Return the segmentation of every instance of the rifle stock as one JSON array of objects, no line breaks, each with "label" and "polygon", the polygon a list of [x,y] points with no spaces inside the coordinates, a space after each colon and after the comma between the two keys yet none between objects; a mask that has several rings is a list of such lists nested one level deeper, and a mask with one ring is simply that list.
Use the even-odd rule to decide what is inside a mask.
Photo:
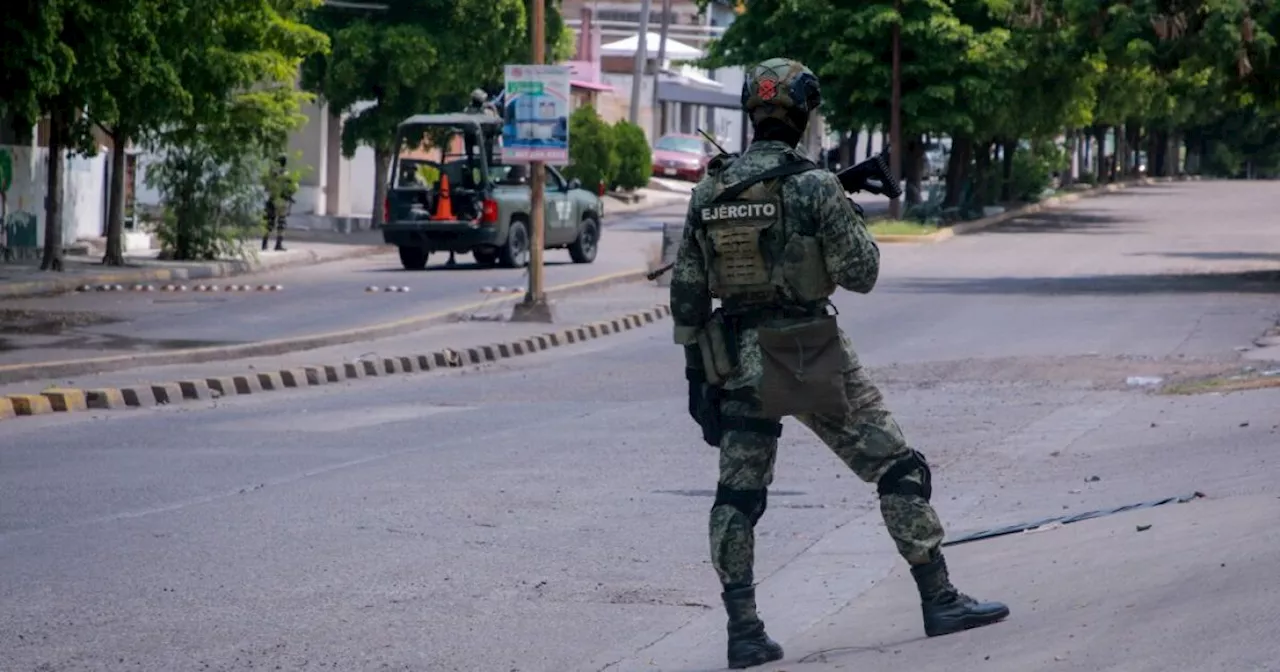
[{"label": "rifle stock", "polygon": [[903,192],[898,182],[890,172],[887,158],[888,152],[887,148],[881,153],[862,162],[840,171],[836,175],[846,192],[853,193],[864,191],[893,198],[901,196]]}]

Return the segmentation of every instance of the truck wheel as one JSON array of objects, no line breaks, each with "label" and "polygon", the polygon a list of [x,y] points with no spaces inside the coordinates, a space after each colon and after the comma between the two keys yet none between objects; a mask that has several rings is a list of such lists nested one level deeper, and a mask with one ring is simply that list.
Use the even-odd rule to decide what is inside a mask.
[{"label": "truck wheel", "polygon": [[587,216],[582,221],[579,237],[569,246],[570,258],[576,263],[592,263],[597,255],[600,232],[599,224],[593,216]]},{"label": "truck wheel", "polygon": [[402,265],[405,270],[423,270],[426,266],[429,254],[425,249],[417,247],[409,247],[401,246],[397,248]]},{"label": "truck wheel", "polygon": [[529,256],[529,237],[525,223],[520,220],[512,220],[509,227],[507,241],[499,250],[498,256],[499,262],[503,267],[512,268],[519,268],[527,265]]}]

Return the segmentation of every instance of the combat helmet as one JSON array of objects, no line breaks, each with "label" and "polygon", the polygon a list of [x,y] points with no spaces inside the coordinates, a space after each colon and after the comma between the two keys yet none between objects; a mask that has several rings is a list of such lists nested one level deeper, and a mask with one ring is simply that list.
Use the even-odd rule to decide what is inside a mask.
[{"label": "combat helmet", "polygon": [[822,98],[818,79],[815,74],[800,62],[784,58],[773,58],[755,65],[746,74],[741,95],[741,104],[755,124],[766,118],[776,118],[796,128],[795,116],[805,117],[821,106]]}]

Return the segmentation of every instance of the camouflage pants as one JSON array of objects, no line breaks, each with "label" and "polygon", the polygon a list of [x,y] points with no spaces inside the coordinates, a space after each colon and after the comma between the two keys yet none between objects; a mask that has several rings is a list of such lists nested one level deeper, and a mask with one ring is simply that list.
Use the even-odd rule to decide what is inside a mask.
[{"label": "camouflage pants", "polygon": [[[808,414],[795,418],[811,430],[863,481],[875,484],[893,463],[911,453],[896,421],[884,406],[881,392],[866,376],[851,349],[847,348],[852,367],[844,372],[844,384],[852,411],[845,417]],[[754,518],[730,503],[720,503],[720,497],[710,513],[710,542],[712,563],[724,585],[744,585],[753,583],[754,547],[753,529],[760,510]],[[880,498],[881,513],[887,529],[902,556],[912,565],[927,563],[940,547],[945,532],[932,505],[921,497],[887,494]],[[719,486],[736,492],[765,490],[772,483],[778,440],[765,434],[730,430],[724,432],[720,442]],[[722,412],[725,416],[761,417],[753,404],[740,401],[723,401]]]}]

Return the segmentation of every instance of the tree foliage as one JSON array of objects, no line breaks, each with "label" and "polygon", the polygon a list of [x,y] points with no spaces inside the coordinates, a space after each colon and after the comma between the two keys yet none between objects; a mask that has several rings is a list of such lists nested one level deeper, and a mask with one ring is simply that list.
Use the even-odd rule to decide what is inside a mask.
[{"label": "tree foliage", "polygon": [[48,198],[46,204],[45,269],[61,270],[63,156],[67,151],[89,155],[97,153],[96,127],[114,143],[107,263],[121,264],[124,151],[132,142],[157,147],[164,159],[152,178],[166,202],[172,235],[161,235],[175,247],[167,252],[178,258],[207,257],[213,249],[194,241],[217,237],[222,217],[200,215],[219,210],[196,206],[211,193],[224,193],[208,181],[253,172],[243,165],[283,149],[289,132],[305,121],[299,106],[304,97],[294,86],[301,59],[327,47],[325,36],[298,21],[303,12],[317,5],[319,0],[45,0],[20,2],[7,9],[0,40],[0,110],[22,129],[46,119],[49,130]]},{"label": "tree foliage", "polygon": [[244,240],[257,234],[263,223],[260,217],[245,218],[242,203],[257,202],[259,214],[265,197],[261,182],[266,163],[285,150],[289,132],[306,122],[300,106],[311,95],[296,89],[297,72],[305,58],[328,50],[327,36],[302,22],[305,13],[318,6],[320,0],[165,0],[164,10],[177,12],[172,20],[185,39],[177,43],[173,59],[187,96],[181,114],[165,122],[154,135],[154,145],[162,156],[161,164],[148,177],[166,201],[166,221],[173,231],[163,238],[166,253],[177,259],[207,259],[239,251]]},{"label": "tree foliage", "polygon": [[[842,132],[889,128],[893,25],[901,26],[903,169],[909,182],[919,182],[921,151],[928,138],[946,137],[950,142],[946,202],[954,207],[968,190],[977,203],[1041,191],[1018,183],[1014,174],[1068,172],[1072,157],[1089,141],[1096,161],[1090,168],[1109,180],[1134,173],[1145,161],[1148,172],[1168,174],[1184,169],[1177,147],[1184,143],[1192,168],[1206,152],[1216,151],[1215,169],[1232,173],[1261,165],[1276,167],[1272,114],[1280,107],[1280,3],[1258,0],[906,0],[871,0],[855,3],[832,0],[753,0],[719,40],[714,41],[704,62],[707,67],[745,65],[781,55],[802,61],[820,76],[824,93],[824,118]],[[1109,162],[1100,161],[1104,140],[1112,139]]]}]

